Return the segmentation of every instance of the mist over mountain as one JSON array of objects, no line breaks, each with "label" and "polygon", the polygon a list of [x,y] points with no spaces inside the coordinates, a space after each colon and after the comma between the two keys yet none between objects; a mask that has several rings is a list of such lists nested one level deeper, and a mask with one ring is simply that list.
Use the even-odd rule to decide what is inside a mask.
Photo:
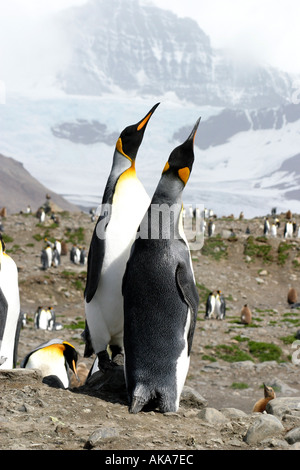
[{"label": "mist over mountain", "polygon": [[292,79],[288,74],[270,67],[247,62],[247,57],[235,59],[225,51],[213,49],[209,38],[192,18],[180,18],[171,12],[141,1],[134,0],[91,0],[84,5],[64,11],[59,18],[60,24],[71,45],[71,59],[63,70],[58,74],[57,83],[67,94],[90,95],[100,96],[106,93],[113,93],[117,90],[142,96],[160,96],[172,91],[180,100],[200,105],[206,105],[245,108],[255,108],[272,107],[287,103],[291,95]]},{"label": "mist over mountain", "polygon": [[151,197],[171,150],[188,136],[196,120],[201,116],[201,121],[195,140],[195,161],[192,174],[184,193],[184,201],[188,204],[202,204],[220,214],[243,213],[249,217],[266,214],[271,208],[277,206],[279,211],[293,210],[299,212],[300,180],[298,164],[300,141],[300,105],[293,103],[295,77],[271,67],[232,57],[227,51],[214,49],[208,36],[192,18],[182,18],[142,0],[90,0],[82,6],[70,8],[59,13],[53,20],[67,42],[62,44],[62,49],[68,49],[68,59],[56,70],[55,93],[47,95],[10,95],[6,106],[0,107],[0,126],[2,135],[0,151],[3,155],[10,155],[23,164],[30,174],[45,186],[77,206],[94,207],[100,203],[111,165],[115,143],[123,128],[140,120],[155,103],[161,102],[148,127],[137,160],[138,175]]}]

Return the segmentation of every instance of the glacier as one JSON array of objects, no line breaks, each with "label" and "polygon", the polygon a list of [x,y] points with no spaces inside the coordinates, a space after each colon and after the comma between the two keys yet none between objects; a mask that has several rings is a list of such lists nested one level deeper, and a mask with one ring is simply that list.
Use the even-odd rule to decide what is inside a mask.
[{"label": "glacier", "polygon": [[[114,144],[99,142],[89,144],[75,143],[67,138],[59,138],[50,130],[63,122],[97,121],[105,124],[108,132],[117,135],[128,125],[137,122],[159,100],[160,105],[151,119],[137,158],[136,166],[138,176],[151,196],[160,177],[161,172],[173,148],[182,142],[174,137],[180,128],[191,129],[200,115],[203,123],[222,112],[223,108],[208,106],[201,107],[178,99],[172,95],[154,98],[140,98],[122,93],[98,97],[58,94],[47,98],[12,94],[7,96],[6,104],[0,107],[1,152],[23,163],[25,168],[45,186],[87,210],[100,204],[105,184],[111,167]],[[277,212],[284,212],[289,209],[299,213],[299,201],[286,198],[286,187],[292,190],[300,187],[292,171],[279,171],[284,161],[298,154],[300,141],[299,120],[278,128],[249,130],[236,133],[224,143],[201,149],[201,122],[195,139],[195,161],[191,176],[184,193],[184,205],[202,205],[212,210],[219,216],[233,215],[237,218],[242,211],[247,218],[269,214],[272,207],[277,207]],[[288,186],[279,187],[285,182]]]}]

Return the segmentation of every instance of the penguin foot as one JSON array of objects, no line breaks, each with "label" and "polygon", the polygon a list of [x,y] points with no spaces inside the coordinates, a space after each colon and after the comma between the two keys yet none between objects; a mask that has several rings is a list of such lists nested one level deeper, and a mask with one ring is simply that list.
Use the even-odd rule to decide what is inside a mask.
[{"label": "penguin foot", "polygon": [[107,350],[97,353],[98,361],[98,367],[101,372],[105,373],[113,370],[117,365],[116,363],[111,360],[109,356]]},{"label": "penguin foot", "polygon": [[129,410],[129,412],[135,414],[142,410],[145,404],[145,399],[141,398],[143,397],[134,396],[131,403]]}]

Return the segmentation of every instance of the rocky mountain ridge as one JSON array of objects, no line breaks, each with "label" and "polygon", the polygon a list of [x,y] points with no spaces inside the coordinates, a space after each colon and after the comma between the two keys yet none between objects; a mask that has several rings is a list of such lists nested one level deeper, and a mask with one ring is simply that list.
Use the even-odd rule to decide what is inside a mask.
[{"label": "rocky mountain ridge", "polygon": [[192,18],[180,18],[171,12],[138,0],[113,0],[109,2],[102,0],[91,0],[82,6],[69,9],[59,15],[58,21],[70,43],[71,51],[71,60],[57,76],[57,85],[69,94],[99,96],[119,90],[143,96],[160,96],[170,92],[175,94],[179,99],[199,105],[230,106],[255,109],[280,105],[288,102],[292,93],[293,78],[286,73],[267,66],[256,65],[234,59],[225,51],[213,49],[209,38]]}]

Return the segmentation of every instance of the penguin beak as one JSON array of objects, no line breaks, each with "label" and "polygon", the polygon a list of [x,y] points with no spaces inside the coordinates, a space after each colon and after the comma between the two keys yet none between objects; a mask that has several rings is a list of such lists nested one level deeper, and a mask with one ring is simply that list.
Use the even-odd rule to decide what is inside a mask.
[{"label": "penguin beak", "polygon": [[194,145],[194,143],[195,139],[198,128],[201,118],[202,117],[199,117],[194,126],[187,140],[192,140]]},{"label": "penguin beak", "polygon": [[74,367],[72,367],[76,378],[79,383],[80,381],[80,377],[79,379],[77,371],[75,361],[73,358],[72,362],[72,366]]},{"label": "penguin beak", "polygon": [[148,113],[137,125],[137,131],[139,131],[145,128],[149,120],[156,109],[159,105],[161,103],[157,103],[157,104],[153,106],[153,107]]}]

